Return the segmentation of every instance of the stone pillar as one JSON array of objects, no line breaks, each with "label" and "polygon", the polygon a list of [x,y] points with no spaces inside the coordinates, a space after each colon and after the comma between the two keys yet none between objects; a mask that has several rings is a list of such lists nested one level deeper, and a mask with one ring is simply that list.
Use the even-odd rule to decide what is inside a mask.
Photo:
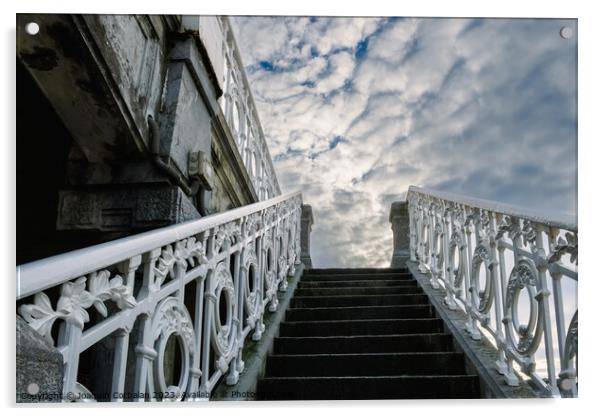
[{"label": "stone pillar", "polygon": [[63,355],[25,322],[21,317],[17,315],[16,320],[16,403],[45,402],[61,402],[61,397],[63,385]]},{"label": "stone pillar", "polygon": [[393,232],[393,251],[391,265],[392,268],[398,268],[405,267],[405,263],[410,258],[409,220],[408,205],[407,201],[392,202],[389,219],[391,223],[391,227]]},{"label": "stone pillar", "polygon": [[313,268],[310,253],[310,236],[313,223],[313,214],[311,206],[305,204],[302,205],[301,222],[301,260],[304,265],[308,268]]}]

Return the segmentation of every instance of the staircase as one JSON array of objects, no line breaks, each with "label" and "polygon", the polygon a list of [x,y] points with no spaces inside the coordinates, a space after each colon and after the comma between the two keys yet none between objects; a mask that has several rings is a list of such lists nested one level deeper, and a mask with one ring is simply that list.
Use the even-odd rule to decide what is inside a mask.
[{"label": "staircase", "polygon": [[257,398],[261,400],[311,400],[480,398],[478,377],[466,374],[464,353],[454,350],[452,335],[444,333],[443,321],[435,316],[428,299],[407,269],[308,269],[302,276],[274,344],[273,353],[268,356],[264,376],[258,381]]}]

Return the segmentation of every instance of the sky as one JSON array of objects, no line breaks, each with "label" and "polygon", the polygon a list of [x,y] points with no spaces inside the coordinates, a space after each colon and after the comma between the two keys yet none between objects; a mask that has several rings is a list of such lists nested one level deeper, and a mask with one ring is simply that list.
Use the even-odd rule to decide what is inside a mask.
[{"label": "sky", "polygon": [[[410,184],[522,206],[550,214],[577,215],[577,27],[576,20],[526,19],[329,18],[319,17],[235,17],[231,19],[263,128],[283,193],[302,190],[304,203],[313,207],[314,224],[311,236],[311,254],[314,267],[389,267],[392,250],[392,234],[388,219],[391,202],[402,199]],[[567,40],[559,35],[561,27],[573,28],[573,36]]]}]

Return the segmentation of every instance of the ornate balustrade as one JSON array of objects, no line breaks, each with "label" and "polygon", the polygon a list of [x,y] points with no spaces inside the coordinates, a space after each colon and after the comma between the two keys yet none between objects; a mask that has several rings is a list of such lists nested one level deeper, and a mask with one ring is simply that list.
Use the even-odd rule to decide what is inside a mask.
[{"label": "ornate balustrade", "polygon": [[413,187],[408,190],[407,198],[410,226],[410,260],[418,262],[421,273],[430,273],[430,283],[433,288],[443,288],[445,295],[445,304],[452,310],[460,309],[466,313],[465,328],[473,339],[478,340],[484,334],[492,338],[498,352],[497,369],[511,387],[519,384],[519,377],[525,377],[550,395],[577,396],[577,304],[570,308],[565,307],[565,292],[572,291],[576,299],[578,274],[577,269],[578,239],[577,224],[569,219],[553,219],[512,206]]},{"label": "ornate balustrade", "polygon": [[220,104],[225,117],[235,139],[244,164],[251,178],[260,201],[279,195],[281,192],[257,112],[254,100],[231,26],[228,17],[224,16],[217,19],[222,32],[223,72],[223,95],[220,99]]},{"label": "ornate balustrade", "polygon": [[[228,384],[235,384],[243,367],[242,346],[249,333],[254,341],[260,339],[265,328],[263,318],[265,309],[275,311],[278,306],[277,290],[286,290],[288,278],[300,264],[301,250],[300,235],[302,199],[300,192],[278,197],[223,213],[102,244],[19,266],[17,288],[18,312],[32,328],[56,346],[64,358],[64,400],[90,398],[93,390],[81,384],[80,370],[90,363],[80,360],[82,354],[108,341],[112,347],[104,350],[108,363],[106,385],[111,387],[95,399],[121,401],[124,396],[126,382],[137,401],[149,400],[206,399],[223,374]],[[174,365],[165,365],[168,357]]]}]

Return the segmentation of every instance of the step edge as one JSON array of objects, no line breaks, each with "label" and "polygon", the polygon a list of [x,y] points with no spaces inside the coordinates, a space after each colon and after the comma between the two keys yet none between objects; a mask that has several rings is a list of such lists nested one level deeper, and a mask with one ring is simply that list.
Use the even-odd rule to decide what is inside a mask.
[{"label": "step edge", "polygon": [[[364,290],[375,289],[389,289],[393,288],[397,289],[402,288],[407,288],[407,286],[371,286],[367,287],[332,287],[310,288],[298,288],[295,290],[327,290],[350,289],[360,289]],[[410,286],[410,288],[422,290],[422,288],[418,287],[419,286],[414,287]]]},{"label": "step edge", "polygon": [[340,322],[380,322],[417,321],[425,322],[426,321],[444,321],[440,318],[384,318],[380,319],[355,319],[333,320],[328,320],[306,321],[287,321],[281,322],[281,325],[286,324],[297,324],[304,323],[302,324],[315,323]]},{"label": "step edge", "polygon": [[410,337],[435,336],[439,337],[443,337],[451,339],[452,335],[445,333],[411,333],[407,334],[383,334],[353,335],[343,336],[314,336],[304,337],[284,336],[280,336],[276,339],[298,339],[296,340],[305,339],[327,340],[330,339],[347,339],[352,338],[356,339],[365,338],[391,338]]},{"label": "step edge", "polygon": [[399,308],[397,307],[410,308],[424,307],[426,306],[430,307],[433,306],[429,303],[425,303],[423,304],[411,304],[389,305],[368,305],[346,306],[320,307],[312,307],[288,308],[287,311],[296,310],[331,310],[335,309],[342,310],[340,309],[374,308]]},{"label": "step edge", "polygon": [[318,376],[301,376],[297,377],[283,376],[279,377],[275,376],[270,376],[261,378],[262,381],[268,381],[271,379],[276,379],[280,380],[285,379],[295,380],[320,379],[330,379],[334,380],[345,379],[405,379],[428,378],[437,379],[450,378],[461,379],[459,378],[472,379],[478,379],[478,376],[474,375],[460,374],[451,374],[447,375],[443,374],[437,375],[426,374],[424,375],[409,375],[377,376],[326,376],[322,377]]},{"label": "step edge", "polygon": [[[372,283],[377,282],[388,282],[405,283],[409,282],[414,283],[417,281],[409,279],[407,280],[385,279],[380,279],[376,280],[333,280],[329,281],[319,280],[312,280],[300,281],[299,284],[310,283],[352,283],[363,282],[368,283],[368,282]],[[411,285],[402,285],[398,287],[405,287]],[[396,286],[388,285],[384,287],[394,287]],[[420,286],[417,283],[416,286]]]},{"label": "step edge", "polygon": [[319,298],[329,299],[350,298],[361,298],[359,299],[368,298],[394,297],[405,296],[422,296],[427,297],[427,295],[422,293],[415,294],[383,294],[361,295],[349,295],[327,296],[295,296],[292,300],[304,300],[308,298],[314,299]]},{"label": "step edge", "polygon": [[459,358],[463,358],[464,354],[463,352],[453,351],[428,351],[424,352],[420,351],[415,352],[411,351],[406,352],[380,352],[358,353],[342,353],[338,354],[326,353],[322,354],[318,353],[308,354],[269,354],[269,358],[285,359],[290,357],[301,358],[307,358],[316,357],[320,358],[325,357],[344,357],[348,358],[359,357],[370,357],[377,356],[382,357],[386,356],[395,357],[400,357],[433,356],[437,355],[444,356],[451,356]]}]

